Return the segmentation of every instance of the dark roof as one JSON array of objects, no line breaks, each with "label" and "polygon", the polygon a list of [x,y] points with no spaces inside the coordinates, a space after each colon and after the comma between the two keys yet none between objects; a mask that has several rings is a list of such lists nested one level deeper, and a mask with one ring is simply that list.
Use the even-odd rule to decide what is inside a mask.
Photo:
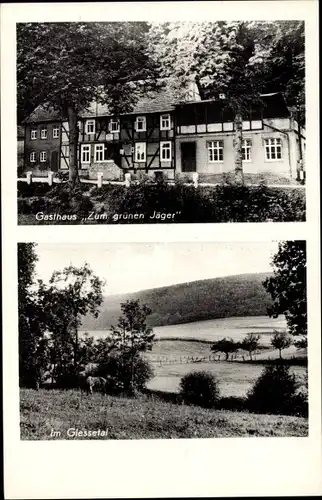
[{"label": "dark roof", "polygon": [[[181,94],[171,82],[171,78],[161,81],[156,91],[149,91],[144,95],[139,98],[131,112],[123,114],[144,114],[162,112],[172,111],[178,103],[183,101],[187,90],[182,90]],[[24,120],[24,123],[49,122],[50,121],[60,120],[63,118],[60,112],[55,110],[51,107],[40,105]],[[94,101],[87,109],[80,113],[81,117],[86,118],[104,116],[111,116],[108,106]]]},{"label": "dark roof", "polygon": [[63,118],[61,112],[57,110],[50,106],[42,105],[38,105],[35,109],[23,122],[25,124],[29,123],[48,122],[55,121],[59,121]]},{"label": "dark roof", "polygon": [[[218,99],[216,100],[207,100],[196,102],[188,102],[184,104],[180,104],[176,106],[178,112],[180,124],[182,125],[199,124],[205,123],[205,121],[216,123],[219,117],[225,121],[233,121],[233,112],[227,105],[226,99]],[[287,106],[284,98],[281,93],[273,93],[269,94],[262,94],[261,97],[262,103],[254,105],[251,111],[252,119],[271,118],[280,118],[289,117],[290,113]]]},{"label": "dark roof", "polygon": [[25,130],[24,126],[20,126],[22,125],[18,126],[17,127],[17,137],[21,139],[23,139],[25,136]]},{"label": "dark roof", "polygon": [[[210,116],[214,119],[222,112],[225,105],[225,100],[210,100],[212,99],[193,101],[184,99],[184,91],[180,97],[179,94],[171,84],[160,87],[157,91],[149,91],[143,96],[139,98],[132,111],[125,114],[144,114],[162,112],[167,112],[184,107],[194,105],[197,113],[203,115],[205,106],[207,107],[208,121]],[[261,116],[261,108],[263,111],[263,118],[274,118],[289,117],[290,113],[282,93],[278,93],[262,94],[261,97],[264,105],[258,106],[254,106],[253,114],[253,120],[256,115]],[[35,123],[42,122],[59,121],[66,118],[62,116],[60,112],[48,106],[39,105],[22,123]],[[80,112],[80,116],[84,118],[107,116],[111,115],[107,106],[97,102],[92,102],[86,111]],[[231,112],[225,111],[225,119],[229,121],[232,119]],[[204,117],[200,116],[200,120],[204,120]]]}]

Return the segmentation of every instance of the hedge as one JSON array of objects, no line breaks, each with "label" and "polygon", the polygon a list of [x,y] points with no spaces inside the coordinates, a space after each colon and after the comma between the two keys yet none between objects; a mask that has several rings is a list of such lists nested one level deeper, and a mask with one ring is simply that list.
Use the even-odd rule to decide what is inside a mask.
[{"label": "hedge", "polygon": [[[82,184],[75,189],[71,189],[68,184],[59,184],[53,187],[43,184],[34,183],[29,185],[19,181],[18,186],[18,213],[34,215],[41,210],[47,213],[72,214],[78,214],[76,223],[80,223],[82,217],[86,217],[92,211],[98,216],[104,213],[105,219],[94,222],[101,223],[163,223],[176,222],[185,223],[198,222],[202,223],[211,222],[282,222],[305,221],[305,189],[293,188],[268,187],[265,183],[258,186],[241,186],[230,184],[223,184],[211,187],[195,187],[178,182],[172,185],[161,182],[155,184],[148,182],[132,185],[128,188],[118,185],[103,185],[101,189],[91,185]],[[150,218],[154,212],[162,214],[174,214],[173,218],[166,218],[162,219]],[[143,214],[143,218],[133,218],[133,214]]]}]

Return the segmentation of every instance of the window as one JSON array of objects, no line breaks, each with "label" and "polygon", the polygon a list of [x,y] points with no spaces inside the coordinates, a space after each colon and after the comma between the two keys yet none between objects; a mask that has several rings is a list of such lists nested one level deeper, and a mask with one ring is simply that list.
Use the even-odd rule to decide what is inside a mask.
[{"label": "window", "polygon": [[40,155],[40,162],[43,163],[47,161],[47,152],[41,152]]},{"label": "window", "polygon": [[212,141],[208,142],[208,161],[211,162],[223,162],[223,141]]},{"label": "window", "polygon": [[270,139],[265,139],[265,159],[268,161],[274,161],[282,159],[282,146],[281,139],[279,138],[268,138]]},{"label": "window", "polygon": [[120,121],[117,119],[111,119],[110,124],[110,132],[115,133],[120,131]]},{"label": "window", "polygon": [[246,162],[251,162],[251,140],[249,139],[245,139],[242,144],[242,160]]},{"label": "window", "polygon": [[47,128],[42,128],[41,131],[41,139],[47,139]]},{"label": "window", "polygon": [[54,127],[53,130],[53,138],[59,138],[59,127]]},{"label": "window", "polygon": [[138,162],[145,162],[146,160],[146,143],[136,143],[135,146],[135,161]]},{"label": "window", "polygon": [[81,163],[90,163],[90,145],[86,145],[82,144],[81,147]]},{"label": "window", "polygon": [[31,132],[31,140],[33,140],[37,139],[37,129],[32,129]]},{"label": "window", "polygon": [[171,142],[161,142],[160,145],[160,156],[162,161],[171,161]]},{"label": "window", "polygon": [[138,116],[136,119],[135,127],[136,131],[146,131],[146,117],[144,116]]},{"label": "window", "polygon": [[85,123],[85,133],[89,135],[94,134],[95,134],[95,120],[87,120]]},{"label": "window", "polygon": [[100,162],[104,161],[104,145],[102,144],[95,144],[95,148],[94,152],[95,162]]},{"label": "window", "polygon": [[171,126],[171,123],[170,114],[165,114],[167,115],[161,115],[160,118],[160,130],[170,130]]},{"label": "window", "polygon": [[36,154],[35,152],[31,152],[30,155],[30,161],[31,163],[35,163],[36,161]]}]

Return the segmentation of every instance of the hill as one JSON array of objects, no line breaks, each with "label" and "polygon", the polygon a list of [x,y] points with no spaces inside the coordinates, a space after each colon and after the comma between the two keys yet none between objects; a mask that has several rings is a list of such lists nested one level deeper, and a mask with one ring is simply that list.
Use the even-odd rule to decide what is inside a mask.
[{"label": "hill", "polygon": [[106,296],[101,307],[101,312],[96,319],[88,315],[84,319],[82,328],[88,330],[103,330],[108,328],[112,325],[116,325],[120,314],[120,304],[128,300],[137,300],[148,305],[153,310],[148,320],[149,326],[160,326],[212,319],[237,316],[252,316],[265,315],[267,306],[271,305],[271,300],[261,283],[271,273],[256,273],[231,276],[196,281],[140,291],[128,294]]}]

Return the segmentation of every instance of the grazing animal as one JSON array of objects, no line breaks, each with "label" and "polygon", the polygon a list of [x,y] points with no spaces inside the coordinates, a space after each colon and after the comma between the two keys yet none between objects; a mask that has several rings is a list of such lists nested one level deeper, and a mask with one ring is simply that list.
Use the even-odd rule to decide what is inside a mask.
[{"label": "grazing animal", "polygon": [[101,392],[105,392],[106,390],[107,381],[106,379],[102,377],[98,377],[88,376],[86,380],[86,388],[89,393],[92,394],[94,389],[95,390]]}]

